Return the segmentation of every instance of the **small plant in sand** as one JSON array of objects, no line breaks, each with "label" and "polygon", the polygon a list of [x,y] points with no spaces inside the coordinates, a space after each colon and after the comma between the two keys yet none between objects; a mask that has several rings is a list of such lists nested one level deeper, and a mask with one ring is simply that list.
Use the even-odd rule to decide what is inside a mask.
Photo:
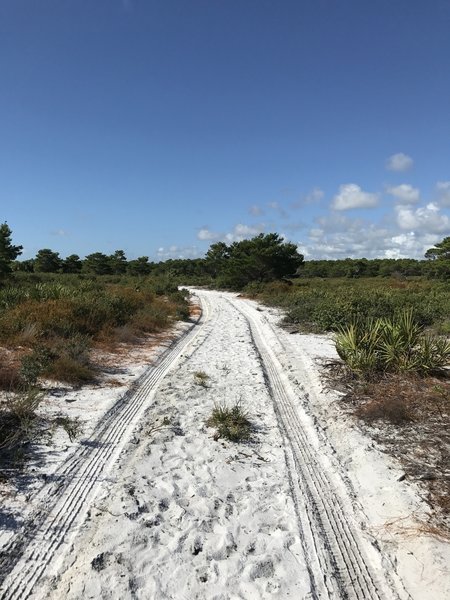
[{"label": "small plant in sand", "polygon": [[153,423],[149,424],[145,431],[146,435],[149,436],[166,428],[172,424],[172,420],[170,417],[166,416],[161,419],[160,421],[158,418]]},{"label": "small plant in sand", "polygon": [[208,386],[208,381],[210,378],[208,374],[203,371],[196,371],[194,374],[194,380],[196,384],[202,387],[207,388]]},{"label": "small plant in sand", "polygon": [[67,434],[71,442],[72,442],[81,435],[83,429],[82,424],[79,418],[71,418],[67,416],[59,416],[54,419],[53,425],[55,430],[58,427],[62,428]]},{"label": "small plant in sand", "polygon": [[15,394],[10,394],[2,404],[0,411],[0,453],[7,454],[17,451],[22,446],[33,440],[37,435],[39,430],[36,412],[43,398],[43,394],[35,388],[30,388],[29,390]]},{"label": "small plant in sand", "polygon": [[211,416],[207,419],[206,423],[208,427],[216,427],[215,439],[224,438],[234,442],[242,442],[248,440],[251,434],[251,424],[247,417],[247,413],[242,409],[241,402],[239,401],[232,406],[228,406],[224,403],[217,403],[214,407]]},{"label": "small plant in sand", "polygon": [[15,393],[11,393],[0,403],[0,470],[3,466],[19,464],[24,459],[33,442],[41,442],[50,437],[57,428],[62,428],[68,435],[72,442],[81,432],[81,422],[77,419],[72,419],[66,416],[60,416],[48,418],[38,414],[38,409],[45,395],[39,390],[33,386]]}]

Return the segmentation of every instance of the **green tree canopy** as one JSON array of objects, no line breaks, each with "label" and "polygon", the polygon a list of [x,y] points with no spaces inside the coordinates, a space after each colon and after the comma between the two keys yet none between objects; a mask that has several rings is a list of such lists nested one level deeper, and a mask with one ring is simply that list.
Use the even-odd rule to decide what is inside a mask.
[{"label": "green tree canopy", "polygon": [[12,267],[13,271],[17,271],[21,272],[32,273],[34,272],[34,259],[26,259],[28,260],[21,261],[17,261],[17,260],[13,262]]},{"label": "green tree canopy", "polygon": [[152,269],[152,265],[149,261],[148,256],[143,256],[136,259],[128,261],[127,266],[127,272],[133,275],[148,275]]},{"label": "green tree canopy", "polygon": [[117,274],[122,274],[126,272],[127,266],[127,261],[125,253],[123,250],[116,250],[113,255],[109,257],[111,268],[112,273]]},{"label": "green tree canopy", "polygon": [[71,254],[64,259],[62,265],[62,269],[64,273],[80,273],[82,268],[82,262],[80,258],[77,254]]},{"label": "green tree canopy", "polygon": [[425,258],[434,260],[437,259],[450,259],[450,236],[444,238],[441,242],[436,243],[434,247],[427,250],[425,254]]},{"label": "green tree canopy", "polygon": [[90,273],[98,275],[111,274],[112,270],[111,266],[110,257],[100,252],[98,252],[87,255],[83,263],[83,269]]},{"label": "green tree canopy", "polygon": [[34,265],[34,269],[36,272],[55,273],[61,269],[62,263],[59,253],[55,252],[47,248],[45,248],[38,251],[35,258]]},{"label": "green tree canopy", "polygon": [[1,280],[10,274],[12,270],[12,263],[22,252],[23,246],[16,246],[12,244],[12,231],[5,221],[4,223],[0,225],[0,280]]},{"label": "green tree canopy", "polygon": [[227,261],[230,257],[230,248],[223,242],[218,242],[213,244],[212,244],[206,254],[205,263],[208,271],[213,277],[217,277],[217,276],[225,266]]},{"label": "green tree canopy", "polygon": [[222,243],[213,245],[211,254],[207,255],[207,260],[215,259],[220,266],[218,270],[220,283],[227,287],[238,289],[253,281],[264,282],[280,279],[294,275],[303,261],[303,255],[298,253],[296,245],[285,241],[277,233],[261,234],[251,239],[246,239],[239,242],[235,242],[229,247]]}]

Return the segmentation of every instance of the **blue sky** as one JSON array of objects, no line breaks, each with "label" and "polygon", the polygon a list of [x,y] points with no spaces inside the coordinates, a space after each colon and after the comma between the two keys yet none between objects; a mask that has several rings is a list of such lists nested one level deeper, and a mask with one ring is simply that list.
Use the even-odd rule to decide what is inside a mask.
[{"label": "blue sky", "polygon": [[39,248],[49,247],[63,255],[124,250],[129,258],[146,255],[153,259],[202,256],[214,240],[232,241],[274,230],[299,245],[307,258],[380,257],[422,256],[424,250],[450,233],[450,2],[444,0],[53,0],[0,0],[0,221],[8,220],[15,242],[24,245],[23,259],[33,257]]}]

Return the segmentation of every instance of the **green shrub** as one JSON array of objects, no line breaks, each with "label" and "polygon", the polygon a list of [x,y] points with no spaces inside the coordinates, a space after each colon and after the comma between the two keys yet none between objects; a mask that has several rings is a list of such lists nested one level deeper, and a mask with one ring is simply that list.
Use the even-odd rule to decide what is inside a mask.
[{"label": "green shrub", "polygon": [[245,292],[269,305],[282,307],[286,313],[285,321],[318,331],[336,331],[361,317],[386,318],[401,314],[404,310],[413,309],[416,321],[424,327],[439,327],[441,322],[445,322],[450,312],[450,286],[446,283],[414,279],[403,281],[370,278],[362,279],[304,279],[297,280],[289,287],[281,282],[246,286]]},{"label": "green shrub", "polygon": [[[189,319],[189,309],[186,291],[179,291],[170,278],[161,278],[155,281],[151,278],[123,276],[89,277],[81,275],[43,273],[38,276],[19,273],[15,285],[0,290],[0,343],[12,347],[20,346],[29,351],[23,359],[20,369],[20,382],[25,385],[35,385],[41,374],[51,377],[64,376],[63,380],[75,383],[91,380],[94,376],[89,364],[89,356],[92,345],[100,342],[104,347],[118,339],[130,343],[136,343],[142,333],[162,331],[176,319]],[[3,385],[0,378],[0,386],[9,386],[9,375],[5,374]]]},{"label": "green shrub", "polygon": [[75,385],[85,384],[95,380],[95,372],[85,364],[81,364],[78,360],[66,355],[62,355],[49,364],[45,370],[44,374],[51,379]]},{"label": "green shrub", "polygon": [[445,367],[450,361],[450,341],[444,338],[423,333],[423,328],[415,319],[412,310],[405,310],[400,315],[389,318],[374,319],[370,318],[360,319],[349,325],[342,327],[336,337],[336,350],[343,361],[349,366],[352,371],[369,378],[384,373],[396,373],[409,372],[424,375],[434,371],[438,371]]},{"label": "green shrub", "polygon": [[34,386],[36,383],[39,376],[43,374],[43,373],[55,357],[52,351],[48,348],[44,346],[36,346],[30,354],[26,355],[22,358],[20,370],[20,377],[26,386]]},{"label": "green shrub", "polygon": [[170,312],[169,307],[159,303],[147,306],[136,313],[131,320],[131,324],[136,332],[152,333],[157,332],[167,327]]}]

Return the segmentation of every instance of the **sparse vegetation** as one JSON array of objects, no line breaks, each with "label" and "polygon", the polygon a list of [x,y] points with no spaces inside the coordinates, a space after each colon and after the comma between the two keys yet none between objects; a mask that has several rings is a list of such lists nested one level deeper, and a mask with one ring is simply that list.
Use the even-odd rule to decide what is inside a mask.
[{"label": "sparse vegetation", "polygon": [[62,415],[51,419],[43,417],[38,414],[38,409],[43,399],[43,393],[36,388],[31,387],[20,392],[10,393],[4,397],[0,404],[0,462],[2,467],[15,465],[24,458],[31,443],[37,440],[42,440],[45,436],[50,436],[56,427],[62,427],[72,440],[81,432],[80,422]]},{"label": "sparse vegetation", "polygon": [[230,407],[224,403],[215,405],[211,415],[206,422],[207,426],[216,428],[215,439],[223,438],[233,442],[243,442],[249,440],[251,433],[251,424],[246,413],[242,408],[240,400]]},{"label": "sparse vegetation", "polygon": [[361,379],[347,380],[343,407],[349,408],[362,423],[369,426],[367,432],[387,451],[398,460],[404,470],[404,477],[422,483],[424,496],[430,507],[429,517],[430,523],[438,534],[448,536],[450,511],[450,482],[447,475],[449,458],[448,453],[448,433],[450,425],[450,383],[446,378],[422,377],[400,373],[386,375],[375,381],[368,382]]},{"label": "sparse vegetation", "polygon": [[202,371],[196,371],[194,374],[194,380],[196,384],[202,387],[208,387],[208,381],[210,378],[208,374],[206,372]]}]

